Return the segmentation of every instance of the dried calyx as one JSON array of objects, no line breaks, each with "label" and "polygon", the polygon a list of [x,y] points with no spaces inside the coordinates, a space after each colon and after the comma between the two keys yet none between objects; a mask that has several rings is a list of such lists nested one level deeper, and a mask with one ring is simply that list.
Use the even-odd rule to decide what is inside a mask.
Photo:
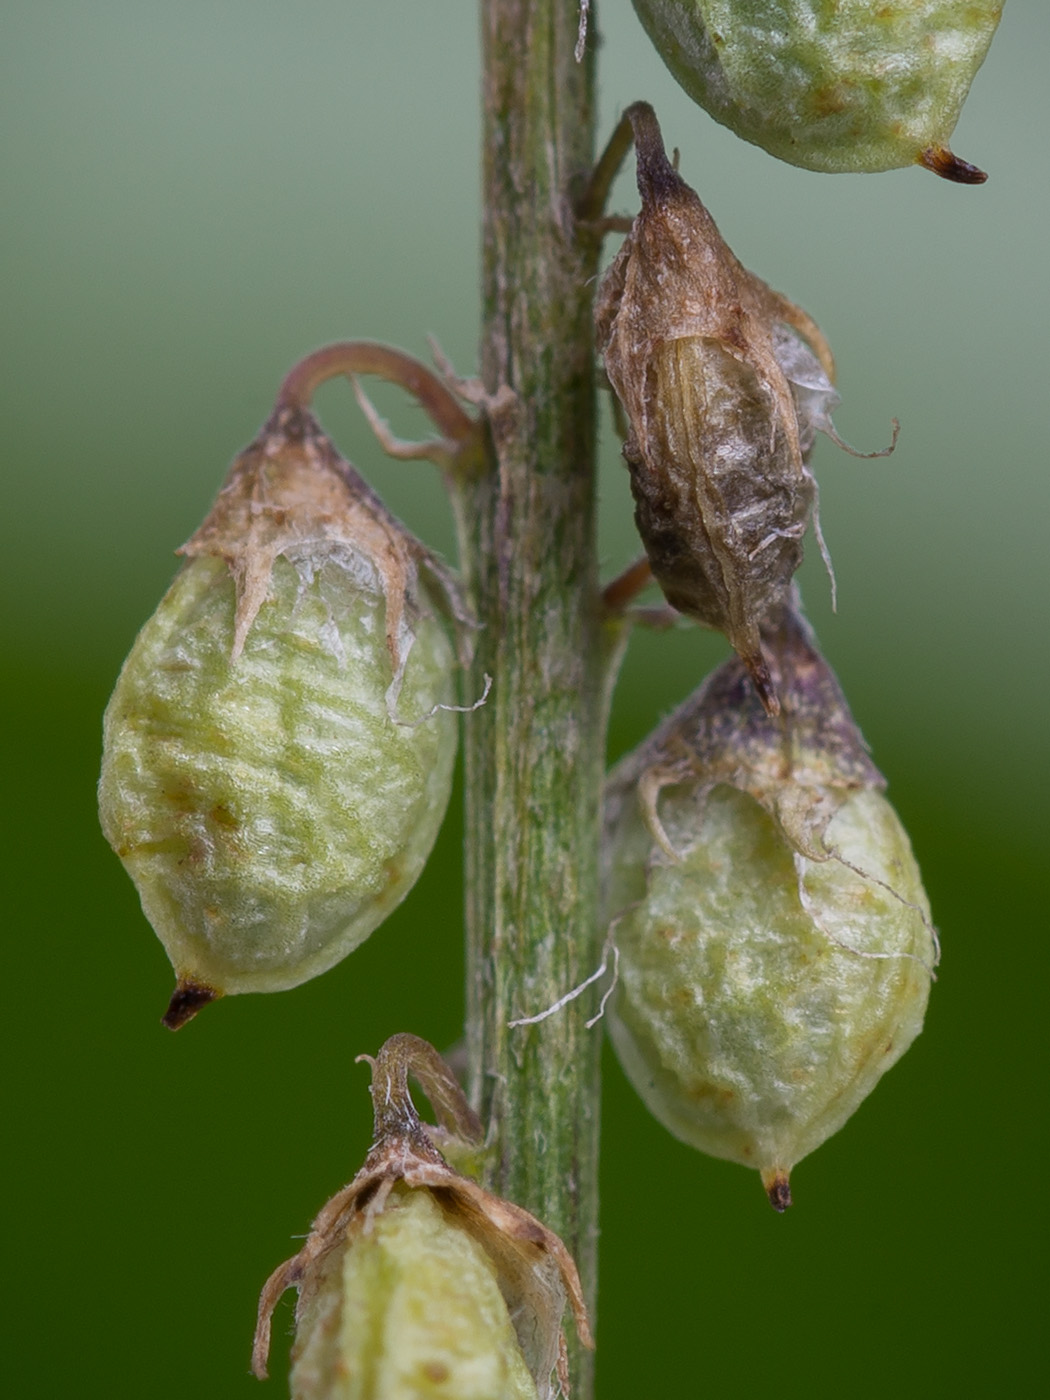
[{"label": "dried calyx", "polygon": [[293,562],[306,589],[318,568],[333,559],[380,590],[384,604],[384,638],[394,674],[387,694],[392,717],[418,621],[434,604],[458,625],[461,644],[468,645],[472,620],[453,575],[385,506],[356,470],[339,454],[307,407],[281,400],[253,443],[237,457],[208,517],[178,553],[188,558],[216,557],[227,563],[236,593],[231,661],[236,663],[263,604],[271,594],[274,567],[279,557]]},{"label": "dried calyx", "polygon": [[718,784],[727,784],[749,795],[770,814],[795,852],[813,861],[828,860],[827,827],[849,795],[865,789],[882,792],[886,785],[849,710],[836,676],[820,652],[811,628],[802,617],[794,596],[762,629],[772,675],[785,703],[780,717],[772,719],[757,702],[743,666],[734,659],[721,666],[619,766],[607,792],[607,818],[615,790],[622,798],[635,782],[646,823],[667,856],[674,861],[678,853],[657,815],[661,792],[666,788],[689,783],[699,805]]},{"label": "dried calyx", "polygon": [[[146,915],[166,947],[178,980],[164,1023],[176,1030],[208,1002],[223,994],[288,989],[327,969],[358,945],[404,897],[424,866],[447,807],[456,748],[456,660],[442,616],[456,628],[461,661],[469,655],[472,621],[451,572],[395,519],[322,431],[303,400],[286,391],[257,438],[238,456],[207,520],[180,551],[188,560],[131,649],[107,710],[99,802],[103,830],[137,886]],[[472,443],[473,425],[459,409],[466,443]]]},{"label": "dried calyx", "polygon": [[768,712],[775,715],[779,703],[759,634],[764,619],[784,602],[803,553],[802,540],[815,505],[816,485],[806,462],[818,430],[836,437],[828,416],[838,400],[833,384],[834,363],[827,343],[813,319],[740,265],[697,196],[670,165],[652,107],[638,102],[624,114],[634,131],[641,210],[602,282],[596,305],[596,330],[606,372],[628,419],[630,434],[624,446],[639,529],[654,575],[672,607],[724,633],[743,659]]},{"label": "dried calyx", "polygon": [[655,1116],[677,1136],[706,1152],[758,1168],[775,1209],[789,1205],[791,1167],[841,1126],[920,1031],[937,950],[921,880],[908,842],[831,671],[799,615],[789,608],[764,629],[767,654],[784,709],[775,721],[759,705],[740,660],[727,662],[608,779],[605,807],[606,907],[619,956],[619,981],[609,1016],[612,1039],[628,1076]]},{"label": "dried calyx", "polygon": [[[387,1041],[372,1064],[375,1141],[361,1170],[321,1211],[302,1250],[274,1272],[262,1291],[253,1357],[254,1373],[265,1378],[272,1310],[287,1287],[299,1289],[291,1381],[293,1400],[337,1400],[366,1394],[378,1400],[399,1400],[426,1395],[454,1395],[459,1400],[552,1400],[557,1388],[569,1392],[562,1314],[569,1301],[581,1342],[592,1345],[577,1271],[562,1241],[526,1211],[496,1197],[448,1166],[436,1143],[479,1143],[482,1129],[447,1066],[427,1042],[403,1033]],[[410,1073],[421,1083],[438,1117],[440,1129],[421,1124],[407,1088]]]}]

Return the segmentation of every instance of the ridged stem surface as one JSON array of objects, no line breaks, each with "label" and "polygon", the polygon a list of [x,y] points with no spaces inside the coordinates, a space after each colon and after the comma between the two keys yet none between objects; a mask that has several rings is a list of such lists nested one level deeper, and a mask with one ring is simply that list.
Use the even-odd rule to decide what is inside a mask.
[{"label": "ridged stem surface", "polygon": [[[547,1008],[592,972],[601,958],[596,906],[599,811],[603,752],[595,531],[595,395],[591,295],[598,251],[593,236],[578,237],[570,202],[593,161],[593,39],[582,62],[576,60],[578,0],[483,0],[483,316],[481,362],[491,435],[489,467],[460,499],[467,570],[481,622],[475,680],[493,677],[490,699],[466,724],[468,991],[468,1037],[472,1093],[494,1144],[487,1186],[534,1212],[563,1238],[576,1259],[592,1306],[595,1297],[600,1030],[583,1027],[594,1001],[585,996],[537,1025],[511,1029],[508,1022]],[[589,1397],[591,1367],[570,1338],[574,1396]]]}]

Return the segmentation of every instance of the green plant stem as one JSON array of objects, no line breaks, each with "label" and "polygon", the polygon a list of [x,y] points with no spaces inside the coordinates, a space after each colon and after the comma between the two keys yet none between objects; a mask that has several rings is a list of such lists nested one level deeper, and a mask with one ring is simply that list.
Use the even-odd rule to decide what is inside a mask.
[{"label": "green plant stem", "polygon": [[[591,295],[598,250],[594,235],[577,236],[571,194],[584,184],[593,159],[593,44],[580,64],[574,60],[578,18],[577,0],[482,0],[484,138],[482,379],[488,402],[491,469],[462,488],[464,563],[481,623],[475,679],[492,675],[491,699],[466,724],[468,995],[468,1040],[472,1094],[493,1143],[487,1186],[534,1212],[562,1237],[576,1259],[593,1309],[596,1272],[600,1028],[585,1030],[589,994],[537,1025],[511,1028],[508,1021],[546,1009],[598,967],[601,941],[597,918],[598,831],[604,742],[601,691],[601,634],[595,547],[595,394]],[[591,1394],[590,1363],[573,1348],[571,1363],[575,1396]]]}]

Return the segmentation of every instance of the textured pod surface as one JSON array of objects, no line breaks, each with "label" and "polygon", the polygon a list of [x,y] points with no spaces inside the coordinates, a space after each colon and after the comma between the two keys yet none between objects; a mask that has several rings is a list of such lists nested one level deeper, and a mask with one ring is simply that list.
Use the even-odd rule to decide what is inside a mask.
[{"label": "textured pod surface", "polygon": [[635,9],[657,50],[681,86],[719,122],[783,160],[810,169],[829,172],[881,171],[920,162],[942,175],[965,183],[980,182],[984,174],[952,156],[947,146],[974,77],[987,52],[1001,14],[1002,0],[837,0],[833,5],[824,0],[634,0]]},{"label": "textured pod surface", "polygon": [[660,859],[641,814],[633,810],[613,833],[611,907],[625,910],[615,928],[621,975],[608,1023],[623,1068],[651,1111],[676,1136],[705,1152],[760,1169],[767,1184],[790,1169],[843,1124],[921,1030],[934,954],[920,877],[905,834],[886,798],[870,789],[850,796],[829,824],[828,841],[850,862],[797,860],[781,829],[752,797],[722,784],[709,793],[701,816],[694,789],[663,795],[660,818],[681,856],[676,864]]},{"label": "textured pod surface", "polygon": [[920,875],[905,832],[889,803],[831,671],[802,620],[791,610],[767,628],[767,645],[784,711],[776,721],[761,709],[739,659],[728,662],[608,777],[605,806],[606,905],[619,955],[619,980],[609,1013],[610,1033],[626,1072],[650,1110],[675,1135],[707,1153],[757,1167],[777,1209],[788,1205],[790,1168],[843,1124],[920,1031],[937,951]]},{"label": "textured pod surface", "polygon": [[225,563],[211,557],[187,563],[131,650],[107,710],[100,802],[103,830],[139,889],[145,914],[162,940],[179,978],[225,993],[287,989],[327,969],[360,943],[401,900],[421,871],[446,809],[456,746],[455,716],[442,711],[422,720],[434,705],[452,701],[453,656],[443,628],[434,618],[418,619],[398,702],[400,723],[391,718],[385,699],[393,672],[384,637],[385,598],[367,560],[335,550],[326,557],[274,562],[269,599],[262,604],[236,662],[231,661],[235,610],[235,587]]},{"label": "textured pod surface", "polygon": [[392,1193],[383,1211],[367,1225],[359,1217],[342,1246],[333,1249],[299,1300],[291,1382],[292,1400],[513,1400],[536,1400],[538,1392],[526,1366],[492,1265],[481,1245],[461,1227],[447,1219],[430,1191],[412,1190]]}]

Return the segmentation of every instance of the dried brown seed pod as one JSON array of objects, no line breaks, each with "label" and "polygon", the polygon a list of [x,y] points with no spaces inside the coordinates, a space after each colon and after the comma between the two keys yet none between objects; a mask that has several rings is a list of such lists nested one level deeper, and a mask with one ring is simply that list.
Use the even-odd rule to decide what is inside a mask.
[{"label": "dried brown seed pod", "polygon": [[[321,1211],[302,1250],[274,1272],[261,1293],[252,1369],[265,1378],[272,1310],[285,1289],[299,1289],[291,1382],[293,1400],[339,1400],[366,1394],[380,1400],[445,1395],[470,1400],[552,1400],[557,1390],[569,1394],[566,1353],[560,1318],[568,1301],[583,1345],[593,1346],[576,1266],[561,1240],[524,1209],[496,1197],[448,1166],[435,1142],[479,1143],[482,1129],[449,1069],[430,1044],[413,1035],[391,1036],[372,1063],[375,1142],[360,1172]],[[421,1083],[440,1121],[438,1130],[419,1121],[407,1087],[410,1073]]]},{"label": "dried brown seed pod", "polygon": [[633,124],[642,208],[601,285],[595,312],[598,342],[609,379],[627,415],[631,434],[624,446],[636,507],[636,521],[655,576],[670,605],[701,623],[724,632],[745,663],[768,712],[776,713],[777,699],[758,634],[763,619],[782,602],[803,556],[802,542],[815,502],[815,482],[805,462],[817,429],[829,430],[828,413],[835,403],[834,364],[827,342],[810,316],[739,265],[700,200],[669,163],[653,108],[638,102],[625,115]]}]

